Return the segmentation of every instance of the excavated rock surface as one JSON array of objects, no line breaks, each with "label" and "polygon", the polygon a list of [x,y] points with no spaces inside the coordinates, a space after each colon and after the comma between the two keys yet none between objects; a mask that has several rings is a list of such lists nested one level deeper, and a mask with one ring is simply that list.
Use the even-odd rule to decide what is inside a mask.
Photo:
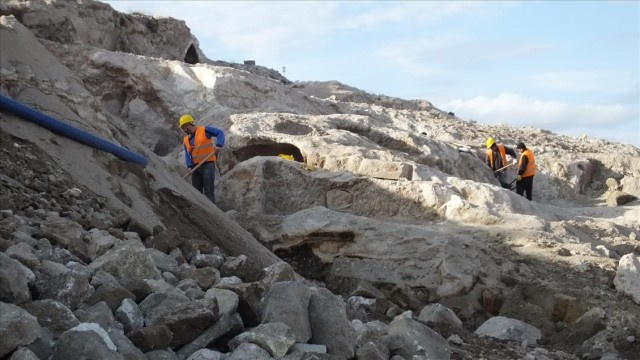
[{"label": "excavated rock surface", "polygon": [[[119,13],[101,2],[11,1],[0,3],[0,43],[0,93],[149,158],[146,169],[45,130],[4,110],[0,111],[0,250],[2,325],[0,329],[0,356],[63,359],[72,354],[98,354],[102,358],[287,358],[330,357],[339,358],[564,359],[634,358],[640,351],[639,265],[640,247],[640,149],[603,140],[561,136],[542,129],[486,126],[440,111],[426,100],[407,100],[367,93],[336,81],[292,83],[271,68],[207,60],[182,20]],[[183,113],[192,113],[200,124],[212,124],[226,131],[228,144],[221,150],[215,206],[183,180],[181,135],[175,120]],[[483,143],[489,135],[509,146],[523,140],[535,153],[538,166],[532,203],[499,185],[484,163]],[[429,315],[435,305],[447,316]]]}]

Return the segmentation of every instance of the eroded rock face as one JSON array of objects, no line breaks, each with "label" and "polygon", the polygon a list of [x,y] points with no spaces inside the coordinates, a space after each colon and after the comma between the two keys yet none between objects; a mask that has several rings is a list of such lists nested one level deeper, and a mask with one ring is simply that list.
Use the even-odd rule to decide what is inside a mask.
[{"label": "eroded rock face", "polygon": [[207,61],[200,49],[197,41],[183,21],[171,18],[152,17],[141,14],[125,14],[115,11],[110,5],[93,0],[78,2],[57,2],[52,5],[40,0],[27,2],[19,1],[5,1],[0,9],[1,15],[15,15],[19,21],[33,32],[37,37],[63,44],[80,44],[112,51],[118,51],[173,60],[178,60],[193,64]]},{"label": "eroded rock face", "polygon": [[[585,206],[581,202],[598,201],[613,177],[618,191],[639,195],[640,153],[637,148],[598,140],[561,137],[544,130],[481,125],[440,111],[426,101],[411,101],[375,95],[337,83],[292,84],[275,71],[247,65],[205,61],[183,21],[115,13],[109,6],[95,2],[1,1],[0,17],[1,93],[150,158],[145,170],[57,135],[3,111],[0,115],[0,258],[2,299],[37,315],[38,324],[20,315],[20,340],[13,337],[0,357],[19,357],[28,348],[40,358],[66,358],[80,354],[110,358],[160,358],[199,356],[266,359],[285,354],[293,339],[323,343],[294,345],[295,355],[382,358],[396,355],[447,358],[453,350],[458,358],[534,358],[520,344],[495,346],[493,338],[471,338],[462,330],[451,342],[476,345],[449,347],[442,339],[441,322],[454,329],[478,327],[490,315],[506,313],[540,329],[553,345],[582,344],[584,352],[605,350],[623,357],[637,353],[636,343],[627,341],[640,318],[635,300],[633,266],[623,254],[637,253],[638,211],[633,202],[610,208]],[[200,124],[214,124],[229,134],[219,162],[218,205],[214,206],[182,178],[181,135],[175,121],[184,112],[193,112]],[[535,179],[533,203],[500,187],[482,161],[487,135],[513,146],[515,133],[526,138],[541,166]],[[266,320],[262,332],[238,338],[237,348],[227,354],[208,350],[220,337],[230,338]],[[401,313],[440,301],[456,313],[424,314],[415,319]],[[280,291],[282,282],[298,283],[294,304],[267,293]],[[296,307],[296,320],[275,314],[289,306]],[[575,358],[537,348],[548,358],[568,360]],[[254,236],[293,265],[285,264],[254,240]],[[295,273],[294,269],[320,283],[312,284]],[[353,319],[385,321],[359,324]],[[543,282],[547,290],[530,285]]]}]

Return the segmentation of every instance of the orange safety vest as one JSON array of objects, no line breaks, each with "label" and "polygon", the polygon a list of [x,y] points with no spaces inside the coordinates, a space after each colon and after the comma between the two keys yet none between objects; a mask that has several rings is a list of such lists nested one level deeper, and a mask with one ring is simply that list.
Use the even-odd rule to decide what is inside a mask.
[{"label": "orange safety vest", "polygon": [[532,176],[536,174],[536,167],[535,158],[533,153],[530,149],[526,149],[521,155],[519,159],[518,166],[519,168],[521,164],[523,156],[527,156],[528,162],[524,172],[521,176],[524,177],[528,177]]},{"label": "orange safety vest", "polygon": [[[499,151],[502,161],[502,166],[506,166],[507,164],[506,155],[506,151],[504,145],[500,144],[496,146],[498,146]],[[498,169],[493,169],[494,163],[493,155],[493,151],[490,149],[489,150],[488,148],[487,153],[493,171]]]},{"label": "orange safety vest", "polygon": [[215,153],[207,159],[206,162],[216,162],[215,146],[211,138],[206,138],[205,126],[197,126],[194,137],[194,146],[191,146],[189,140],[189,135],[185,136],[183,141],[185,146],[187,150],[191,155],[194,165],[204,161],[206,157],[213,153]]}]

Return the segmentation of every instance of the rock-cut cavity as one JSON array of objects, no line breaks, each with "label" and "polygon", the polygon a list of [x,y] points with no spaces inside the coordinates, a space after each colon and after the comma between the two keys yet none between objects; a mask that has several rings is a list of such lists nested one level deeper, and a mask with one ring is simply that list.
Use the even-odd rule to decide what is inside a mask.
[{"label": "rock-cut cavity", "polygon": [[235,159],[235,163],[239,163],[258,156],[273,156],[286,155],[293,156],[293,159],[298,162],[304,162],[304,158],[299,148],[294,145],[286,143],[264,143],[262,144],[255,144],[246,146],[233,151],[233,155]]}]

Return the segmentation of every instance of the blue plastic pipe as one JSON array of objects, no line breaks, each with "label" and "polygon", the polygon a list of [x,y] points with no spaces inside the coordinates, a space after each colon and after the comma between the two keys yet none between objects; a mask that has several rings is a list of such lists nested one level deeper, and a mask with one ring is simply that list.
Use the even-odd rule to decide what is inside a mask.
[{"label": "blue plastic pipe", "polygon": [[137,163],[145,167],[148,163],[148,159],[138,154],[104,139],[65,123],[41,112],[37,111],[1,94],[0,95],[0,108],[8,111],[24,119],[35,123],[56,133],[97,149],[108,152],[125,161],[129,161]]}]

